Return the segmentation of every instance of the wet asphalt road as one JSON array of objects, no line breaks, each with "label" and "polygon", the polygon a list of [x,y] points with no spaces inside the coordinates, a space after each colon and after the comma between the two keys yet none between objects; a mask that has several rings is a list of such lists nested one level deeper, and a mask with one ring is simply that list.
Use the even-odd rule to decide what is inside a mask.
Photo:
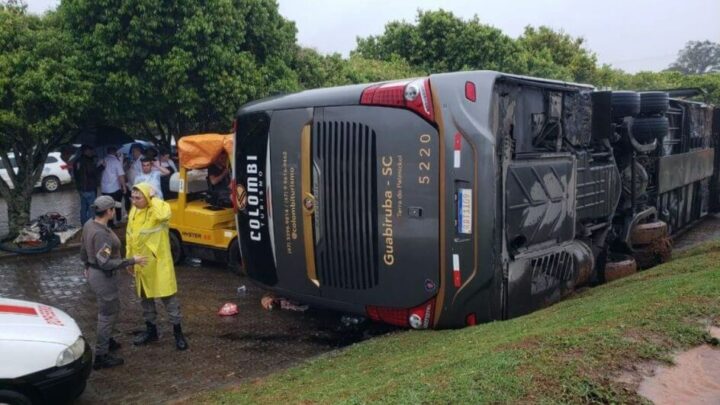
[{"label": "wet asphalt road", "polygon": [[[232,274],[224,267],[182,265],[177,268],[179,295],[184,319],[183,324],[190,348],[186,353],[175,350],[171,326],[165,316],[162,304],[158,303],[160,341],[145,347],[134,347],[131,343],[134,333],[144,328],[140,305],[132,286],[132,278],[124,272],[121,277],[121,314],[117,325],[119,341],[123,346],[118,353],[127,363],[122,367],[92,372],[86,391],[78,400],[78,404],[160,403],[194,394],[198,392],[264,375],[312,357],[387,331],[389,328],[377,325],[361,330],[353,330],[342,327],[337,313],[312,310],[303,313],[279,310],[267,311],[260,306],[262,292],[245,278]],[[37,301],[61,308],[74,318],[89,341],[95,342],[96,308],[94,295],[87,286],[77,255],[73,253],[52,253],[30,258],[7,258],[0,261],[0,296]],[[231,317],[218,317],[217,312],[224,302],[235,302],[239,308],[239,314]],[[247,293],[239,297],[236,289],[241,285],[246,285]]]}]

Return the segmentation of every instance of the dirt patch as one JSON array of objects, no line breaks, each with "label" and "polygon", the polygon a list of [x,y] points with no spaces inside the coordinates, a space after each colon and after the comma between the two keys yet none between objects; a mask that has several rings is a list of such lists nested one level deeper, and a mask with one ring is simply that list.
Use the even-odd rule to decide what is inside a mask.
[{"label": "dirt patch", "polygon": [[[657,405],[666,404],[715,404],[720,403],[720,355],[720,349],[709,345],[705,345],[677,354],[674,358],[675,366],[657,365],[658,364],[642,366],[631,376],[625,375],[620,377],[621,381],[634,385],[639,384],[637,391],[639,395],[643,396]],[[720,328],[711,328],[710,333],[715,339],[720,339]],[[638,379],[638,374],[646,376]]]}]

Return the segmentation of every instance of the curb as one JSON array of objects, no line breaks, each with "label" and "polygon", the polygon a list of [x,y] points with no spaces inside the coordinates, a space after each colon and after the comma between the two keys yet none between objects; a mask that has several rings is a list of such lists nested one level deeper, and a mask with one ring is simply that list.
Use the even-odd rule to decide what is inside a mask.
[{"label": "curb", "polygon": [[44,253],[30,254],[23,254],[12,252],[0,251],[0,260],[9,259],[19,257],[33,257],[44,256],[50,254],[61,252],[66,252],[72,250],[79,250],[81,243],[77,242],[59,246],[49,251]]}]

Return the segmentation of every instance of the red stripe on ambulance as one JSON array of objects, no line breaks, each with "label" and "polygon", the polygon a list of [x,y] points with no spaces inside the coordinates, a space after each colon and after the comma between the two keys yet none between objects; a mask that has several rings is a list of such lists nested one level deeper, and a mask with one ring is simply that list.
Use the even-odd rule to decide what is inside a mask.
[{"label": "red stripe on ambulance", "polygon": [[38,316],[37,312],[34,307],[29,307],[9,305],[0,305],[0,314],[3,313],[22,315]]}]

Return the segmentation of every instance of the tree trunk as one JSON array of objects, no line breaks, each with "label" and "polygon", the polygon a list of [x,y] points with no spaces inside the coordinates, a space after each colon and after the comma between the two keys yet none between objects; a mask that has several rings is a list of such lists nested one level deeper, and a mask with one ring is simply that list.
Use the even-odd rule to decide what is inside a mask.
[{"label": "tree trunk", "polygon": [[7,199],[7,208],[9,223],[9,231],[8,238],[15,238],[26,224],[30,222],[31,199],[31,195],[33,188],[31,184],[29,191],[20,189],[12,190]]},{"label": "tree trunk", "polygon": [[[15,158],[18,169],[17,173],[11,170],[7,170],[8,176],[13,186],[12,190],[1,179],[0,194],[6,199],[7,205],[8,221],[9,229],[8,238],[15,238],[23,227],[30,222],[31,217],[31,201],[34,188],[42,173],[44,163],[47,157],[47,151],[43,148],[37,148],[35,154],[29,155],[27,151],[16,147],[15,152]],[[4,161],[9,161],[7,153],[0,153]]]}]

